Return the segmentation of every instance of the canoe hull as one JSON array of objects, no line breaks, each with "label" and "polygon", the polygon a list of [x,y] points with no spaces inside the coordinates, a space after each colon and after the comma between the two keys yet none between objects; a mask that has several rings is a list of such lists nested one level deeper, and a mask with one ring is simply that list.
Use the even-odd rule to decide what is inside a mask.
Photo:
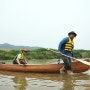
[{"label": "canoe hull", "polygon": [[[25,72],[38,73],[59,73],[60,72],[60,68],[63,66],[63,62],[62,64],[55,64],[41,65],[30,65],[32,64],[24,65],[17,65],[13,64],[15,65],[4,64],[0,64],[0,70],[7,71],[12,71],[16,72],[14,71],[19,72]],[[85,71],[89,70],[90,66],[83,64],[79,62],[73,62],[72,65],[72,71],[75,73],[85,72]]]}]

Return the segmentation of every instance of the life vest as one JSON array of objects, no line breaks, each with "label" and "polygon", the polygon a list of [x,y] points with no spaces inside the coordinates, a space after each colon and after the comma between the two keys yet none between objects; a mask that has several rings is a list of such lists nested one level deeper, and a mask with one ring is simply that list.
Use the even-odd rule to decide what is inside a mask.
[{"label": "life vest", "polygon": [[21,58],[19,60],[20,62],[24,60],[25,58],[25,56],[22,52],[21,54]]},{"label": "life vest", "polygon": [[74,48],[74,44],[73,40],[72,40],[69,38],[68,37],[68,41],[65,45],[64,51],[65,50],[71,52],[72,52],[73,48]]}]

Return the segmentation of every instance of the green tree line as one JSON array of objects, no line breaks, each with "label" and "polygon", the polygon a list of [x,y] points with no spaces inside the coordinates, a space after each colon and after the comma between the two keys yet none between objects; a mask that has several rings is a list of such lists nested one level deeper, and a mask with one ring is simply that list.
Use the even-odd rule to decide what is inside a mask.
[{"label": "green tree line", "polygon": [[[28,50],[28,52],[26,56],[26,57],[28,60],[31,59],[55,59],[60,58],[60,55],[56,53],[49,51],[48,50],[44,48],[39,48],[41,49],[32,50]],[[5,50],[0,50],[0,60],[13,60],[15,56],[19,53],[21,52],[18,50],[7,50],[9,51]],[[78,58],[87,58],[85,57],[89,58],[90,56],[90,50],[74,50],[75,57]]]}]

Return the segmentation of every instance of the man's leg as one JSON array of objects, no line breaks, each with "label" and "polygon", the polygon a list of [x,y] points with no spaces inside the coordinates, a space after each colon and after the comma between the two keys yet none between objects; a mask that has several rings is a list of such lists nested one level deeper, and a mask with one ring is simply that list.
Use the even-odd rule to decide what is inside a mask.
[{"label": "man's leg", "polygon": [[63,57],[64,67],[61,68],[61,72],[62,70],[66,70],[69,75],[71,72],[71,59],[66,57]]}]

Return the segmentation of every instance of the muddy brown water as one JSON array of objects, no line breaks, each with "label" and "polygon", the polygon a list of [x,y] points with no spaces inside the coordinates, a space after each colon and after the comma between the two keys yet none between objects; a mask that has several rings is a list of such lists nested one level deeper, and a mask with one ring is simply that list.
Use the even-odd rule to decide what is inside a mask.
[{"label": "muddy brown water", "polygon": [[0,90],[90,90],[90,70],[87,71],[82,73],[74,73],[73,75],[61,74],[57,73],[59,74],[53,73],[54,74],[40,73],[26,73],[14,72],[4,71],[0,71]]}]

